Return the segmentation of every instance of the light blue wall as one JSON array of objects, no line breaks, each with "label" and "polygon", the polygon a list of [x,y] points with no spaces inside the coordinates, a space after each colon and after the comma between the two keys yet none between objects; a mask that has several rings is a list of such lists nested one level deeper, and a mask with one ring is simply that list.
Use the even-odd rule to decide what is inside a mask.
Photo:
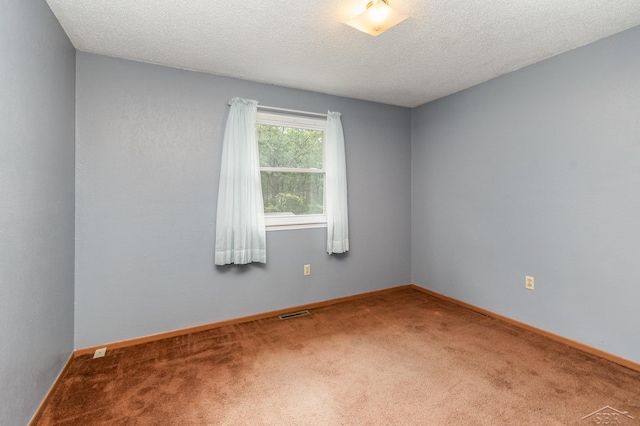
[{"label": "light blue wall", "polygon": [[0,426],[26,425],[73,349],[74,197],[74,119],[75,51],[44,1],[0,0]]},{"label": "light blue wall", "polygon": [[[413,110],[412,119],[412,281],[436,291],[640,363],[640,115],[640,28],[636,28],[550,59]],[[524,289],[525,274],[535,276],[535,291]]]},{"label": "light blue wall", "polygon": [[[411,113],[408,109],[342,98],[83,53],[77,53],[76,284],[75,348],[86,347],[409,283],[410,276],[410,172]],[[221,142],[228,109],[227,101],[234,96],[257,99],[265,105],[319,112],[341,111],[347,148],[351,250],[346,256],[328,256],[325,251],[326,229],[267,232],[268,264],[215,268],[213,250]],[[312,275],[304,278],[302,271],[304,263],[311,263]]]}]

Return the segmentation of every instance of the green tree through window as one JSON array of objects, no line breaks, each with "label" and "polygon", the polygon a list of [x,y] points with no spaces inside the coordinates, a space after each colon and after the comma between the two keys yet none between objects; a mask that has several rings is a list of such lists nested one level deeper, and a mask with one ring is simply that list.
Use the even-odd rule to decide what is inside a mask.
[{"label": "green tree through window", "polygon": [[264,208],[265,216],[320,215],[324,214],[324,190],[325,172],[324,167],[323,120],[302,118],[296,117],[290,124],[286,123],[288,117],[260,113],[257,128]]}]

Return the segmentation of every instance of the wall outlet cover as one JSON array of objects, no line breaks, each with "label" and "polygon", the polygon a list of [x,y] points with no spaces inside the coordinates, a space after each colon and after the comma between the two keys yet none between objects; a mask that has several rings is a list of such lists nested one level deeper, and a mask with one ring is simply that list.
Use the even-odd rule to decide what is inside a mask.
[{"label": "wall outlet cover", "polygon": [[525,286],[527,289],[534,290],[534,277],[528,276],[526,276],[525,279]]}]

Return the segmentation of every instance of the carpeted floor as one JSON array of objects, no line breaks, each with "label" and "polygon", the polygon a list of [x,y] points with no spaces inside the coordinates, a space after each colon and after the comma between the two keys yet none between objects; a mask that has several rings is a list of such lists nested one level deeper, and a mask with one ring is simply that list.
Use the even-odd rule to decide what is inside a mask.
[{"label": "carpeted floor", "polygon": [[[640,373],[582,352],[501,321],[481,315],[412,289],[401,290],[312,310],[311,315],[287,320],[265,319],[125,348],[109,350],[105,358],[93,359],[88,355],[75,358],[36,425],[420,425],[437,424],[478,425],[605,424],[605,414],[612,424],[640,424]],[[609,406],[590,417],[581,418]]]}]

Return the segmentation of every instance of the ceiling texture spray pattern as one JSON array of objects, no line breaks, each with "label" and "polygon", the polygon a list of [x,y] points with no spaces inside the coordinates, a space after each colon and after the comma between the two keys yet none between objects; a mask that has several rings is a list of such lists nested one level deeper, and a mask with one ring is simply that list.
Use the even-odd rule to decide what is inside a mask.
[{"label": "ceiling texture spray pattern", "polygon": [[388,0],[393,8],[411,16],[409,20],[374,38],[343,24],[364,10],[367,0],[282,0],[277,2],[257,0],[46,0],[75,46],[82,51],[324,93],[408,107],[417,106],[640,24],[640,0]]}]

